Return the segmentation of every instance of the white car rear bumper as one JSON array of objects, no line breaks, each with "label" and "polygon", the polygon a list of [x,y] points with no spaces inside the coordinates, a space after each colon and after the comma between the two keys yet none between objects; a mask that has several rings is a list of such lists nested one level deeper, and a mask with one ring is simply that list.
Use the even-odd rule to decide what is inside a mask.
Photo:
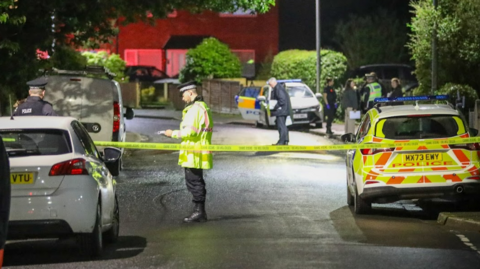
[{"label": "white car rear bumper", "polygon": [[54,233],[56,227],[60,235],[68,233],[68,226],[72,233],[88,233],[92,232],[94,227],[99,194],[99,188],[97,182],[88,176],[70,176],[65,178],[58,189],[51,196],[24,196],[11,198],[11,204],[9,230],[9,234],[20,236],[24,232],[25,236],[33,238],[38,237],[29,235],[30,231],[25,231],[27,226],[30,229],[32,234],[42,234],[37,230],[43,228],[46,233]]}]

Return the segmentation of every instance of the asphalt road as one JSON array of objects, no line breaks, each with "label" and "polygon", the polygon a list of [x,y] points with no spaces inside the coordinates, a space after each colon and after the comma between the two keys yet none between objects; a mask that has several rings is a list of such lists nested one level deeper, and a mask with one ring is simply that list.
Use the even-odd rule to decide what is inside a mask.
[{"label": "asphalt road", "polygon": [[[346,205],[345,172],[344,161],[338,154],[322,153],[216,153],[214,157],[214,169],[206,173],[208,222],[200,224],[182,224],[182,218],[189,214],[192,206],[191,198],[184,185],[183,170],[177,166],[178,154],[170,152],[130,150],[125,160],[125,169],[117,179],[121,213],[121,227],[119,243],[108,245],[102,258],[91,261],[83,259],[73,241],[42,240],[10,242],[6,247],[5,268],[478,268],[480,263],[480,234],[449,230],[435,223],[439,210],[452,205],[446,203],[420,204],[405,202],[374,206],[374,214],[356,217]],[[215,127],[214,141],[226,144],[267,144],[276,142],[277,134],[275,130],[256,129],[248,126],[219,125]],[[167,142],[167,138],[156,136],[155,131],[178,126],[178,122],[152,119],[135,119],[126,127],[131,131],[142,133],[144,138],[157,142]],[[330,143],[323,138],[298,132],[290,132],[292,144]]]}]

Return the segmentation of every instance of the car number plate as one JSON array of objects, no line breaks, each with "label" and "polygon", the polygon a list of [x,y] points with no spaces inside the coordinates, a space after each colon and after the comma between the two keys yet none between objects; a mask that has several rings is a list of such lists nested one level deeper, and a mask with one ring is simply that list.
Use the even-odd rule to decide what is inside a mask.
[{"label": "car number plate", "polygon": [[33,174],[34,173],[11,173],[10,178],[11,184],[32,184],[34,183]]},{"label": "car number plate", "polygon": [[301,113],[303,114],[295,114],[294,113],[293,118],[297,119],[302,118],[306,118],[309,116],[305,113]]},{"label": "car number plate", "polygon": [[442,161],[442,153],[436,152],[438,153],[423,153],[407,154],[403,154],[403,160],[404,164],[406,162],[425,161]]}]

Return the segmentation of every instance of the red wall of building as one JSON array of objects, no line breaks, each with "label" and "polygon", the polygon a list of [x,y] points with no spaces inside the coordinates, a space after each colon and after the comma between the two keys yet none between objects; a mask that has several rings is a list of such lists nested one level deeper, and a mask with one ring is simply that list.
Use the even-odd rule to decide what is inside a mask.
[{"label": "red wall of building", "polygon": [[274,6],[268,13],[254,16],[231,16],[225,17],[221,16],[217,13],[207,11],[200,14],[191,14],[186,11],[180,11],[176,12],[176,17],[171,17],[157,20],[155,25],[151,25],[143,23],[135,23],[120,27],[120,31],[116,48],[111,49],[124,57],[124,49],[162,49],[171,35],[199,35],[212,36],[229,45],[230,49],[253,49],[256,51],[255,58],[255,62],[262,62],[269,53],[274,55],[278,53],[279,30],[278,29],[278,7]]}]

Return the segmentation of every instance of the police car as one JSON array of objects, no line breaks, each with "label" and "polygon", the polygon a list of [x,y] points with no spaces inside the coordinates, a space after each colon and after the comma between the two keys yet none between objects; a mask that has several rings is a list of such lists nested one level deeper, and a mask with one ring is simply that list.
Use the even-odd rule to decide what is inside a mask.
[{"label": "police car", "polygon": [[96,256],[102,253],[103,242],[116,242],[119,231],[119,210],[114,181],[108,168],[120,158],[121,152],[115,148],[105,148],[103,153],[98,152],[86,129],[79,121],[71,117],[31,116],[24,116],[11,119],[7,117],[0,117],[0,136],[4,143],[10,162],[11,201],[8,239],[53,238],[76,237],[84,253],[89,256]]},{"label": "police car", "polygon": [[[356,214],[369,213],[372,203],[388,203],[400,200],[430,198],[451,198],[455,199],[478,195],[480,191],[480,145],[476,143],[464,144],[447,144],[412,146],[404,146],[400,145],[390,148],[364,149],[348,150],[346,158],[347,182],[347,204],[353,206]],[[342,136],[342,141],[365,145],[378,143],[395,144],[401,142],[419,142],[432,139],[465,138],[476,136],[478,131],[474,129],[469,129],[461,113],[448,104],[418,104],[418,101],[428,99],[440,101],[447,100],[448,96],[419,96],[397,98],[393,100],[388,98],[380,98],[375,101],[384,102],[386,106],[376,106],[365,114],[355,134],[346,134]],[[415,101],[415,105],[388,106],[390,102]]]},{"label": "police car", "polygon": [[[292,120],[294,125],[302,125],[314,124],[318,128],[322,128],[323,116],[322,107],[318,99],[323,97],[320,93],[314,94],[310,88],[299,79],[292,80],[277,80],[278,83],[282,83],[287,91],[290,97],[293,113],[293,118]],[[252,120],[256,122],[257,126],[275,126],[275,116],[272,116],[270,110],[273,109],[277,101],[272,98],[272,89],[268,84],[260,88],[250,87],[244,88],[236,97],[238,108],[243,118],[247,120]]]}]

